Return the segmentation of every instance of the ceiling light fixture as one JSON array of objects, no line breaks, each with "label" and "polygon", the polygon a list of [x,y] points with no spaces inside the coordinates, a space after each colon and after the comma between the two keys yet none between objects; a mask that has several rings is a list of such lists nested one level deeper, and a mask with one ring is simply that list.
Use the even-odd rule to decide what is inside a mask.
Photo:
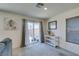
[{"label": "ceiling light fixture", "polygon": [[47,7],[45,7],[44,10],[47,10]]},{"label": "ceiling light fixture", "polygon": [[44,7],[44,3],[38,3],[37,2],[36,7],[40,8],[44,8],[44,10],[47,10],[47,7]]},{"label": "ceiling light fixture", "polygon": [[42,3],[38,3],[37,2],[36,7],[41,8],[45,5]]}]

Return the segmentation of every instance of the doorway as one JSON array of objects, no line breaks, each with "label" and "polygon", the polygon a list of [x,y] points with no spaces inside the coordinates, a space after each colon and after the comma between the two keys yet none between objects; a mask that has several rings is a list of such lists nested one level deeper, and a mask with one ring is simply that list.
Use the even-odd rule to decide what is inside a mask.
[{"label": "doorway", "polygon": [[41,35],[40,28],[40,22],[28,21],[27,20],[26,24],[25,32],[26,30],[25,38],[25,45],[33,44],[39,42],[40,42],[41,37],[40,33]]}]

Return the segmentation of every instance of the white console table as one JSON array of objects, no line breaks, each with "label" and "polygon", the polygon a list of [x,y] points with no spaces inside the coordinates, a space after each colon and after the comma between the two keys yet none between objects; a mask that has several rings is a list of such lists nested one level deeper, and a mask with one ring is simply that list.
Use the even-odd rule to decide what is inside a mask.
[{"label": "white console table", "polygon": [[59,37],[55,36],[45,35],[45,43],[55,47],[58,47],[59,45]]}]

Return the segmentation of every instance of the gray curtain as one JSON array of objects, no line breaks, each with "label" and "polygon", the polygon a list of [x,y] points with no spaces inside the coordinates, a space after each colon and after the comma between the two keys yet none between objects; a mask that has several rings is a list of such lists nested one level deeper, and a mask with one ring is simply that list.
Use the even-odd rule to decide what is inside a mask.
[{"label": "gray curtain", "polygon": [[44,34],[43,29],[43,25],[42,21],[40,22],[41,26],[41,43],[44,43]]},{"label": "gray curtain", "polygon": [[25,19],[22,20],[22,26],[23,24],[22,29],[22,36],[21,47],[25,47]]}]

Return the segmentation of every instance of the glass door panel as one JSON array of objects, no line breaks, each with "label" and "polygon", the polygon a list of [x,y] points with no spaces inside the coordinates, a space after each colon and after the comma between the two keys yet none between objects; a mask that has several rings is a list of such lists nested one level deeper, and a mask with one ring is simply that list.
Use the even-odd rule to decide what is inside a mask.
[{"label": "glass door panel", "polygon": [[34,37],[35,41],[39,42],[40,40],[40,23],[34,23]]},{"label": "glass door panel", "polygon": [[27,24],[28,28],[28,32],[27,36],[28,34],[29,44],[31,43],[40,42],[40,23],[38,22],[30,22],[30,20]]},{"label": "glass door panel", "polygon": [[28,30],[29,34],[28,32],[29,38],[29,43],[32,43],[33,39],[33,23],[32,22],[28,22]]}]

